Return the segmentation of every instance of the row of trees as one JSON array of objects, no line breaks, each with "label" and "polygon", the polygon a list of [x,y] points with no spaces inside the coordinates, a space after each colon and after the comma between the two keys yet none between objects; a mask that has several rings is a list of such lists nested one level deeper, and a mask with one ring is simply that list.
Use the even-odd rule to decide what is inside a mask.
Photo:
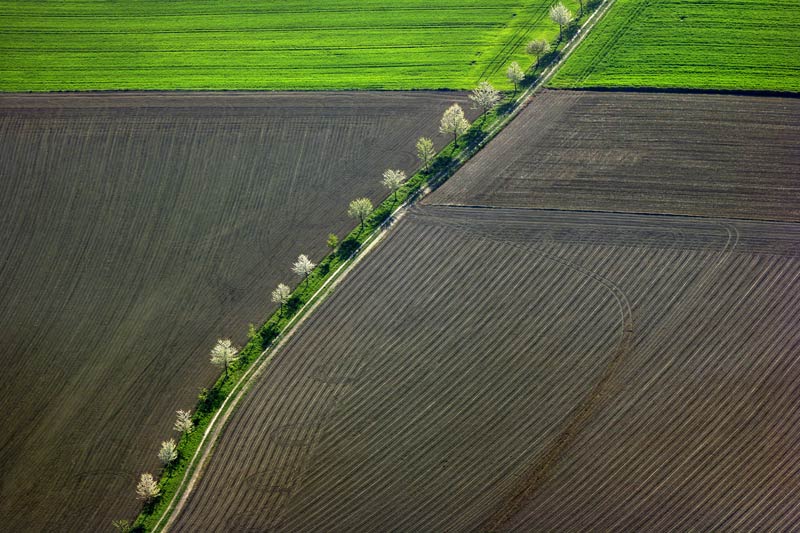
[{"label": "row of trees", "polygon": [[[574,17],[572,12],[561,2],[551,7],[549,13],[550,19],[559,26],[559,32],[558,41],[560,42],[563,36],[563,29],[570,24]],[[580,13],[583,14],[583,0],[580,0],[580,7],[581,5]]]},{"label": "row of trees", "polygon": [[[454,103],[444,112],[440,122],[439,133],[453,136],[453,146],[457,148],[459,138],[468,131],[471,126],[459,104]],[[481,81],[469,96],[474,108],[481,111],[480,116],[483,121],[488,112],[502,100],[503,95],[487,81]],[[230,339],[219,339],[211,351],[211,363],[224,369],[224,380],[228,377],[230,366],[237,361],[239,352]],[[161,494],[158,480],[150,473],[142,473],[136,488],[137,497],[149,503]],[[371,199],[363,197],[351,201],[347,210],[347,215],[359,221],[359,232],[363,229],[366,220],[374,209]],[[381,182],[396,202],[398,189],[405,183],[407,177],[404,171],[396,169],[388,169],[383,173]],[[416,154],[422,164],[423,171],[428,171],[436,153],[432,140],[422,136],[416,143]],[[574,18],[573,13],[560,2],[550,8],[550,19],[559,25],[559,42],[563,37],[563,30]],[[162,442],[157,456],[166,469],[179,457],[176,441],[171,438]],[[292,272],[303,279],[301,283],[306,284],[316,265],[304,254],[300,254],[291,267]],[[271,292],[271,301],[279,305],[279,317],[283,316],[291,295],[291,288],[282,282]],[[537,39],[527,43],[526,52],[535,57],[534,70],[538,68],[542,57],[552,49],[546,39]],[[194,426],[191,411],[177,410],[174,430],[183,435],[193,432]],[[506,77],[513,83],[515,94],[526,74],[517,62],[512,62],[506,72]],[[328,247],[335,252],[339,244],[336,234],[329,234],[327,242]],[[126,520],[114,521],[115,528],[125,532],[130,525]],[[580,15],[584,10],[583,0],[580,0]]]},{"label": "row of trees", "polygon": [[[470,128],[470,122],[466,119],[463,109],[455,102],[444,112],[440,122],[440,133],[453,135],[453,143],[457,147],[458,138]],[[483,82],[475,89],[470,97],[485,113],[500,100],[500,95],[487,82]],[[366,220],[374,210],[374,206],[369,198],[364,197],[353,200],[348,204],[347,215],[359,221],[359,232],[363,229]],[[397,201],[397,190],[407,181],[407,176],[404,171],[397,169],[388,169],[383,173],[381,182],[392,196],[393,201]],[[422,165],[423,170],[427,172],[436,153],[433,142],[430,138],[422,137],[415,142],[416,154]],[[327,241],[330,248],[335,249],[338,238],[332,233]]]},{"label": "row of trees", "polygon": [[[575,18],[572,12],[561,2],[551,7],[549,13],[550,19],[559,26],[559,34],[557,42],[562,41],[564,28],[568,26]],[[526,47],[526,52],[536,58],[533,70],[538,69],[542,57],[551,51],[551,45],[544,39],[540,38],[529,42]],[[516,93],[518,86],[525,78],[525,73],[517,61],[511,63],[506,72],[506,78],[514,84],[514,92]],[[580,16],[584,11],[584,7],[583,0],[580,0]]]},{"label": "row of trees", "polygon": [[[228,378],[230,366],[239,359],[239,350],[229,338],[217,340],[210,353],[210,363],[225,370],[223,380]],[[161,491],[157,480],[150,472],[142,473],[136,487],[137,497],[147,503],[152,501],[160,495]],[[158,457],[164,468],[168,468],[179,456],[177,442],[171,438],[162,442],[158,453]],[[190,411],[177,410],[173,428],[182,435],[190,433],[194,430],[194,422]],[[303,278],[303,282],[307,283],[308,278],[316,265],[304,254],[300,254],[292,267],[292,271],[297,275]],[[291,289],[281,282],[271,294],[272,301],[279,304],[281,316],[291,295]],[[126,531],[130,524],[127,520],[119,520],[112,523],[119,531]]]},{"label": "row of trees", "polygon": [[[136,487],[137,497],[147,503],[159,496],[161,492],[157,479],[150,473],[142,473]],[[179,454],[176,441],[171,438],[162,442],[157,456],[166,469],[177,460]],[[183,435],[191,433],[195,428],[191,411],[177,410],[173,429]],[[114,527],[121,531],[127,531],[130,527],[130,523],[124,519],[113,522]],[[221,339],[212,351],[212,360],[219,357],[220,346],[230,347],[230,340],[227,344]],[[233,349],[234,355],[237,350]]]},{"label": "row of trees", "polygon": [[[210,351],[210,363],[224,370],[224,379],[228,379],[230,367],[239,359],[239,350],[229,338],[219,339]],[[444,114],[441,121],[440,132],[453,134],[456,142],[458,137],[467,131],[470,125],[464,116],[464,112],[458,104],[453,104]],[[135,490],[138,498],[147,503],[154,501],[161,493],[158,479],[149,472],[141,474]],[[473,93],[471,97],[477,106],[481,106],[483,115],[500,100],[500,94],[484,81]],[[367,219],[374,209],[372,202],[367,198],[357,198],[349,203],[347,214],[359,221],[359,230],[362,230]],[[405,171],[397,169],[387,169],[382,176],[381,182],[396,202],[397,191],[405,182],[407,178]],[[179,453],[176,440],[171,438],[162,442],[157,455],[164,468],[168,468],[178,459]],[[416,152],[426,172],[436,154],[432,140],[422,136],[416,143]],[[292,272],[302,279],[301,283],[306,284],[316,265],[307,255],[301,253],[291,267]],[[291,289],[286,283],[279,283],[271,293],[271,301],[279,305],[279,317],[283,316],[292,293]],[[193,432],[194,426],[191,411],[178,410],[174,429],[183,435]],[[118,531],[130,531],[131,525],[127,520],[117,520],[112,523]],[[329,234],[327,242],[333,253],[339,245],[338,237],[334,234]],[[256,329],[251,325],[251,337]]]}]

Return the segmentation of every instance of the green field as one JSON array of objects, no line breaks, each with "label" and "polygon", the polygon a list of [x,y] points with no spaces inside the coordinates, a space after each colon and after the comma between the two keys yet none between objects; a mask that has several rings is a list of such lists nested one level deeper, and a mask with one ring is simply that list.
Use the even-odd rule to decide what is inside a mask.
[{"label": "green field", "polygon": [[583,44],[565,64],[551,83],[553,87],[639,87],[800,91],[800,0],[616,0],[614,5],[586,38]]},{"label": "green field", "polygon": [[[532,62],[524,53],[524,44],[536,37],[554,38],[559,31],[546,15],[551,0],[501,0],[489,3],[476,0],[302,0],[275,0],[258,2],[238,0],[200,0],[168,2],[148,0],[101,2],[69,0],[40,2],[0,1],[0,91],[39,91],[137,89],[269,89],[468,89],[487,77],[503,89],[511,87],[504,77],[505,67],[515,59],[525,66]],[[566,5],[575,9],[579,2],[571,0]]]}]

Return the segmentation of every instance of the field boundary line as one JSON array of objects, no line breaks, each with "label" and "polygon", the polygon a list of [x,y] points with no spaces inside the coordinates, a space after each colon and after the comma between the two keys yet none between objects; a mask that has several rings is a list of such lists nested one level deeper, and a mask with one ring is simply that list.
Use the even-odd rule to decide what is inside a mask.
[{"label": "field boundary line", "polygon": [[333,273],[289,321],[280,333],[258,357],[235,385],[211,420],[187,468],[183,479],[169,504],[151,531],[168,531],[178,514],[185,505],[204,469],[228,420],[242,398],[249,390],[249,386],[254,378],[258,377],[307,317],[346,276],[352,268],[380,242],[384,239],[394,224],[404,216],[408,209],[445,181],[487,144],[525,108],[533,96],[539,91],[582,41],[588,32],[615,1],[607,0],[591,14],[570,40],[566,42],[557,61],[550,65],[518,97],[511,112],[491,126],[484,138],[474,146],[469,147],[453,159],[453,163],[439,173],[430,177],[386,218]]},{"label": "field boundary line", "polygon": [[800,224],[800,221],[792,220],[763,218],[721,217],[709,215],[662,212],[623,211],[611,210],[587,209],[568,209],[549,207],[500,206],[477,204],[443,203],[427,203],[433,207],[475,209],[488,209],[547,212],[562,213],[596,214],[625,215],[647,217],[655,217],[697,219],[712,221],[724,221],[759,222],[785,224]]},{"label": "field boundary line", "polygon": [[792,91],[784,91],[761,89],[762,90],[748,89],[728,89],[677,87],[623,86],[599,86],[561,87],[549,87],[548,90],[560,91],[601,92],[640,93],[652,93],[657,94],[661,93],[736,96],[769,97],[800,98],[800,92]]}]

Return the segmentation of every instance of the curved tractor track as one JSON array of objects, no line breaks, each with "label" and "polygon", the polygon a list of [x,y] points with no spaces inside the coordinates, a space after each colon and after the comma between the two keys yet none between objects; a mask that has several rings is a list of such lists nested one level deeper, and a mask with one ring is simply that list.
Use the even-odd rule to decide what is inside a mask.
[{"label": "curved tractor track", "polygon": [[[800,377],[785,358],[800,341],[798,294],[791,290],[800,274],[800,228],[795,224],[516,209],[477,209],[434,206],[413,209],[372,255],[368,256],[304,324],[232,416],[203,477],[176,521],[173,531],[261,531],[366,530],[591,529],[596,522],[613,529],[664,527],[669,519],[688,526],[699,511],[695,502],[721,513],[705,517],[707,528],[726,527],[721,512],[738,513],[738,526],[785,524],[793,516],[768,494],[798,490],[789,474],[799,461],[800,434],[790,431],[770,445],[770,453],[753,454],[755,444],[790,413],[791,385],[759,401],[762,419],[747,432],[725,432],[726,454],[703,466],[695,460],[703,428],[750,425],[749,406],[730,402],[747,394],[749,383],[768,383],[778,370]],[[666,480],[696,488],[694,497],[668,498],[652,508],[652,495],[663,489]],[[741,391],[718,390],[712,377],[696,378],[690,369],[725,369],[724,383]],[[653,449],[668,450],[657,471],[653,472]],[[719,483],[733,491],[697,493],[709,483]],[[758,473],[759,487],[749,485],[755,472],[776,472],[774,479]],[[756,322],[747,309],[758,312],[759,335],[752,335]],[[688,402],[676,411],[674,401]]]}]

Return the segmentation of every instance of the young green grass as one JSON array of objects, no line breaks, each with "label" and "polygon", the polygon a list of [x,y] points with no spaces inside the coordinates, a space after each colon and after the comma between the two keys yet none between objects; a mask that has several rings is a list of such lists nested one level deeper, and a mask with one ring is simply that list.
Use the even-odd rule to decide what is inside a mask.
[{"label": "young green grass", "polygon": [[[0,1],[0,91],[112,90],[117,89],[183,89],[202,90],[225,89],[311,90],[340,89],[470,89],[486,78],[503,90],[511,88],[504,75],[505,68],[515,60],[525,67],[533,62],[523,53],[527,42],[538,37],[553,40],[559,31],[547,16],[550,0],[500,0],[489,3],[477,0],[331,0],[277,0],[255,3],[244,0],[197,0],[174,2],[147,0],[105,2],[63,1]],[[577,0],[565,2],[575,12]]]},{"label": "young green grass", "polygon": [[800,3],[796,0],[707,0],[700,2],[681,0],[616,0],[614,5],[560,70],[551,83],[555,87],[624,87],[689,88],[735,90],[800,91]]}]

